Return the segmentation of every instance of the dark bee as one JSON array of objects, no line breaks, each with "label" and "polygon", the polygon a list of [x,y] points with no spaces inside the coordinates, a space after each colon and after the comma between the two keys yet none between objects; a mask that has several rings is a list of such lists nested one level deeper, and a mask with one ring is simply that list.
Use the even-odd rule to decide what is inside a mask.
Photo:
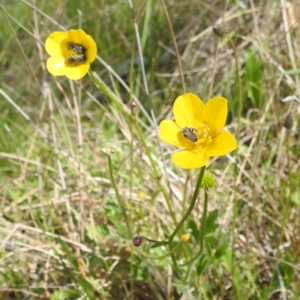
[{"label": "dark bee", "polygon": [[68,56],[68,62],[72,63],[76,63],[74,62],[81,64],[85,62],[86,62],[86,55],[84,54],[76,55],[78,54],[73,54],[70,56]]},{"label": "dark bee", "polygon": [[67,47],[70,52],[70,54],[67,58],[68,62],[71,63],[81,64],[85,62],[87,60],[85,52],[86,52],[86,48],[85,48],[81,45],[69,42]]},{"label": "dark bee", "polygon": [[82,45],[73,43],[69,42],[71,43],[68,43],[68,50],[69,50],[76,53],[77,54],[83,54],[87,51],[86,50]]},{"label": "dark bee", "polygon": [[194,131],[198,131],[196,129],[187,127],[183,127],[181,131],[184,137],[190,141],[192,142],[196,142],[198,141],[198,137],[197,136],[194,132]]}]

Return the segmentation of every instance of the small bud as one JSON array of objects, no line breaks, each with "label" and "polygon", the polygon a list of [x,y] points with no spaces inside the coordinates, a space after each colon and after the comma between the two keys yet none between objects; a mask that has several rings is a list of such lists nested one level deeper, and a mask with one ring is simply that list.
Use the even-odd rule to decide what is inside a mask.
[{"label": "small bud", "polygon": [[130,107],[132,110],[136,108],[137,107],[137,103],[134,101],[133,100],[130,104]]},{"label": "small bud", "polygon": [[137,236],[132,239],[133,245],[137,247],[142,245],[142,239],[139,237]]},{"label": "small bud", "polygon": [[213,26],[213,32],[219,37],[224,37],[229,31],[228,27],[225,27],[227,26],[220,24],[216,24],[218,25]]},{"label": "small bud", "polygon": [[190,236],[188,234],[184,234],[180,236],[182,237],[180,238],[182,242],[186,243],[190,238]]},{"label": "small bud", "polygon": [[205,189],[206,190],[207,190],[214,187],[215,185],[215,180],[214,176],[211,172],[207,171],[205,171],[201,184],[201,187]]},{"label": "small bud", "polygon": [[292,112],[288,113],[285,119],[284,123],[284,127],[287,129],[292,129],[294,122],[294,120]]},{"label": "small bud", "polygon": [[138,193],[138,195],[139,199],[144,200],[146,196],[146,194],[142,191]]},{"label": "small bud", "polygon": [[124,252],[131,253],[132,252],[132,248],[128,247],[125,247],[124,250]]}]

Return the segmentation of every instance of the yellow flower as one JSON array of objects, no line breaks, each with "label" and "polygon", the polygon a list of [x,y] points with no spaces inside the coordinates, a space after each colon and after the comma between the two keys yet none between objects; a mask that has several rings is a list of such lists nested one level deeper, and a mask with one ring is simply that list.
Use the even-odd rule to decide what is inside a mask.
[{"label": "yellow flower", "polygon": [[145,192],[141,191],[138,193],[138,197],[142,200],[144,200],[146,196]]},{"label": "yellow flower", "polygon": [[191,237],[187,234],[183,234],[183,236],[182,234],[180,238],[182,242],[186,243],[190,238]]},{"label": "yellow flower", "polygon": [[67,32],[58,31],[56,32],[52,32],[48,37],[45,44],[46,51],[51,57],[47,61],[47,68],[50,73],[55,76],[62,76],[64,75],[73,80],[78,80],[85,76],[88,71],[90,64],[95,60],[97,52],[97,47],[95,42],[91,36],[86,34],[83,30],[80,29],[76,30],[71,30]]},{"label": "yellow flower", "polygon": [[222,97],[215,97],[211,99],[205,104],[194,94],[189,93],[178,97],[175,101],[173,108],[173,112],[175,121],[167,120],[163,120],[160,125],[160,138],[165,142],[183,149],[173,154],[172,158],[174,163],[178,166],[185,169],[198,168],[206,165],[211,157],[224,155],[229,153],[237,148],[237,141],[230,132],[223,130],[226,120],[228,111],[227,106],[227,100]]}]

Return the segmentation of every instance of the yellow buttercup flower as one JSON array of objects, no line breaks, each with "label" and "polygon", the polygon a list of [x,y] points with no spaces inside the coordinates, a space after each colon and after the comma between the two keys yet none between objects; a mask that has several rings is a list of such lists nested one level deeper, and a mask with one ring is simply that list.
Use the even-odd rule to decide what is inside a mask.
[{"label": "yellow buttercup flower", "polygon": [[181,235],[180,240],[181,238],[181,241],[185,243],[190,239],[190,235],[186,234],[182,234],[184,235]]},{"label": "yellow buttercup flower", "polygon": [[146,196],[145,192],[141,191],[138,193],[138,197],[142,200],[144,200]]},{"label": "yellow buttercup flower", "polygon": [[91,36],[86,34],[83,30],[79,29],[77,30],[71,30],[67,32],[58,31],[56,32],[52,32],[48,37],[45,44],[46,51],[51,57],[47,61],[47,68],[50,73],[55,76],[67,76],[69,79],[76,80],[80,79],[86,75],[91,63],[95,60],[97,53],[97,47],[95,42]]},{"label": "yellow buttercup flower", "polygon": [[226,99],[220,96],[209,99],[205,105],[195,94],[188,93],[178,97],[175,101],[173,108],[173,112],[175,121],[167,120],[163,120],[160,125],[160,138],[167,143],[184,149],[173,154],[172,158],[174,163],[178,166],[185,169],[199,168],[207,164],[211,156],[221,156],[229,153],[237,148],[237,141],[230,132],[223,130],[226,120],[228,111]]}]

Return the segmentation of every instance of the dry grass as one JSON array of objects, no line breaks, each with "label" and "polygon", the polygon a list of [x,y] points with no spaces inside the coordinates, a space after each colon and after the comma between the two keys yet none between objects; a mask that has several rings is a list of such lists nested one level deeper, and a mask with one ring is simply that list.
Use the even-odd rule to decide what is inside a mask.
[{"label": "dry grass", "polygon": [[[0,5],[3,30],[0,39],[1,84],[0,89],[1,113],[0,165],[1,169],[0,264],[1,299],[272,299],[299,299],[300,295],[300,248],[299,141],[298,124],[299,105],[296,101],[282,102],[283,98],[300,94],[299,75],[299,4],[284,1],[214,1],[208,4],[204,1],[165,1],[180,55],[176,51],[162,1],[132,2],[139,31],[140,49],[145,60],[145,72],[138,61],[139,53],[134,25],[128,3],[120,1],[73,3],[62,1],[35,4],[21,0],[13,5],[6,1]],[[160,256],[168,251],[163,247],[156,247],[145,239],[166,240],[175,227],[163,192],[165,189],[178,221],[190,202],[198,172],[176,169],[170,159],[173,150],[158,140],[158,123],[165,118],[171,118],[171,104],[183,92],[182,77],[187,90],[206,100],[215,95],[222,95],[229,100],[228,130],[239,135],[239,148],[236,153],[210,161],[209,168],[216,178],[217,186],[209,195],[210,222],[207,230],[205,251],[193,266],[189,276],[185,278],[187,268],[183,265],[200,249],[196,237],[199,229],[203,202],[202,196],[185,226],[185,232],[191,233],[191,239],[176,256],[177,267],[169,257],[153,260],[141,253]],[[95,86],[89,76],[78,82],[50,76],[45,67],[46,55],[43,44],[50,31],[76,28],[80,26],[95,38],[99,49],[99,58],[92,66],[95,73],[110,91],[106,93]],[[151,154],[150,158],[130,114],[132,100],[139,104],[134,113]],[[242,107],[239,107],[239,91],[233,49],[228,37],[235,43],[242,88]],[[212,29],[215,24],[227,25],[229,32],[224,38],[216,37]],[[143,236],[143,247],[134,249],[131,239],[135,236]],[[284,127],[287,114],[293,115],[292,130]],[[115,103],[109,99],[108,94],[116,98]],[[145,193],[145,198],[138,197],[141,191]],[[215,212],[219,213],[216,220],[212,220]]]}]

